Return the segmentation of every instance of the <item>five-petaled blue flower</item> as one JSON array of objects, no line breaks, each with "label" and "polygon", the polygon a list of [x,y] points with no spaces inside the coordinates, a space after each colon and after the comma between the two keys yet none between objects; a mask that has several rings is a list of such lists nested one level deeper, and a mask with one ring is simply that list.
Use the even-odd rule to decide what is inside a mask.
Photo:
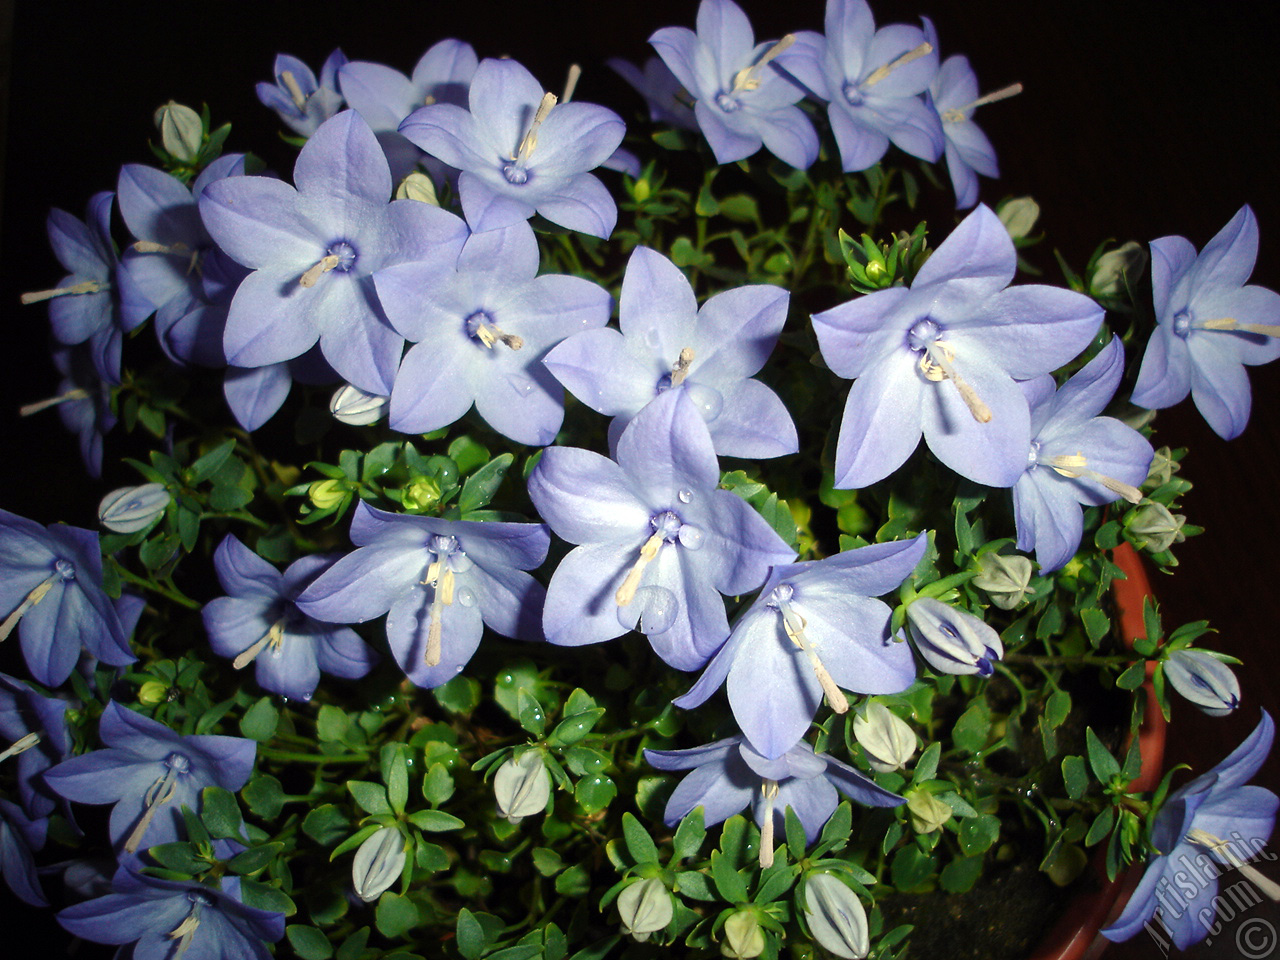
[{"label": "five-petaled blue flower", "polygon": [[348,61],[341,49],[334,49],[322,65],[319,81],[309,66],[297,58],[287,54],[278,54],[273,65],[274,84],[261,82],[256,85],[256,93],[261,103],[274,111],[277,115],[293,132],[302,137],[311,137],[322,123],[338,112],[343,104],[343,97],[338,88],[338,72]]}]

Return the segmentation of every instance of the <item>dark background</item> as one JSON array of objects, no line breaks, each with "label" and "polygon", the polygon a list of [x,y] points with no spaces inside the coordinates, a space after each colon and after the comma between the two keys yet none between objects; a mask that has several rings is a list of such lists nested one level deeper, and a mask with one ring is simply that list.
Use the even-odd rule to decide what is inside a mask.
[{"label": "dark background", "polygon": [[[7,75],[0,229],[0,443],[7,462],[0,476],[0,506],[45,523],[61,520],[90,527],[102,492],[132,478],[109,472],[101,485],[86,482],[73,441],[52,412],[16,423],[17,406],[52,394],[57,378],[48,358],[44,309],[17,305],[20,291],[50,287],[64,274],[48,250],[43,223],[50,205],[81,215],[90,194],[113,187],[122,162],[150,162],[151,112],[167,100],[210,106],[216,122],[233,121],[230,150],[254,149],[287,173],[291,155],[275,136],[279,125],[254,97],[254,82],[268,79],[276,51],[292,52],[316,68],[337,44],[353,59],[376,60],[407,72],[430,44],[447,35],[470,41],[481,56],[513,55],[556,90],[570,61],[585,67],[578,98],[609,104],[628,117],[639,104],[601,64],[610,55],[643,61],[647,37],[661,25],[694,25],[693,0],[624,3],[581,0],[362,3],[332,2],[89,3],[0,1],[0,76]],[[1043,206],[1042,224],[1069,262],[1081,267],[1098,242],[1181,234],[1201,248],[1245,201],[1254,206],[1263,238],[1254,282],[1280,289],[1280,197],[1276,185],[1276,149],[1280,144],[1280,81],[1275,68],[1280,12],[1273,3],[1062,2],[883,0],[873,4],[880,24],[929,15],[938,27],[943,55],[967,53],[986,92],[1022,80],[1024,95],[980,110],[978,120],[997,147],[1004,176],[984,183],[983,201],[1030,192]],[[1210,645],[1243,658],[1244,707],[1227,719],[1204,718],[1183,702],[1176,704],[1168,758],[1203,772],[1255,727],[1259,704],[1277,712],[1276,554],[1280,523],[1277,501],[1280,366],[1252,370],[1255,415],[1244,436],[1229,444],[1216,438],[1188,403],[1159,417],[1157,443],[1193,447],[1182,473],[1196,484],[1184,512],[1209,532],[1180,548],[1177,580],[1154,577],[1168,625],[1208,617],[1221,633]],[[785,3],[745,2],[760,38],[822,27],[821,0]],[[1160,953],[1144,936],[1108,955],[1150,959]],[[1229,926],[1200,956],[1238,957]],[[1051,282],[1060,282],[1047,245],[1031,254]],[[1257,781],[1280,788],[1280,766],[1273,758]],[[933,223],[935,244],[948,227]]]}]

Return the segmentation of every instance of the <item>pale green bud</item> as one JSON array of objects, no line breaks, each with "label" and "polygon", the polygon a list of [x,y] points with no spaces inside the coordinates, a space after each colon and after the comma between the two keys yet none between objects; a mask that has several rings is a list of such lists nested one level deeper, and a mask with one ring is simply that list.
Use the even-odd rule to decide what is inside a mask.
[{"label": "pale green bud", "polygon": [[937,831],[951,818],[953,810],[949,806],[927,791],[917,790],[908,797],[907,806],[911,816],[912,827],[917,833],[925,834]]},{"label": "pale green bud", "polygon": [[340,505],[348,495],[348,489],[345,481],[333,479],[321,480],[311,484],[308,489],[308,496],[314,506],[319,509],[331,509]]},{"label": "pale green bud", "polygon": [[977,587],[985,591],[994,605],[1001,609],[1012,610],[1021,604],[1029,591],[1028,587],[1034,567],[1028,557],[1017,555],[1007,556],[990,552],[983,555],[978,562],[982,572],[971,582]]},{"label": "pale green bud", "polygon": [[617,907],[624,930],[640,943],[646,941],[652,933],[662,930],[670,923],[674,912],[671,894],[659,878],[649,878],[629,884],[618,896]]},{"label": "pale green bud", "polygon": [[369,394],[349,384],[340,388],[333,394],[329,405],[331,413],[337,420],[348,425],[359,426],[371,425],[384,417],[389,407],[389,397]]},{"label": "pale green bud", "polygon": [[499,813],[512,823],[516,823],[525,817],[542,812],[546,807],[551,791],[551,780],[541,755],[537,750],[530,750],[520,756],[504,762],[495,775],[494,788]]},{"label": "pale green bud", "polygon": [[813,873],[806,878],[804,890],[806,922],[813,937],[823,948],[846,960],[860,960],[868,955],[869,945],[867,920],[864,908],[855,893],[834,875],[826,873]]},{"label": "pale green bud", "polygon": [[407,859],[405,839],[398,829],[384,826],[365,840],[358,849],[353,862],[352,873],[355,892],[364,902],[373,902],[401,876]]},{"label": "pale green bud", "polygon": [[189,107],[171,101],[156,111],[154,118],[155,124],[161,135],[162,146],[174,158],[187,163],[193,163],[198,159],[203,142],[204,129],[200,115]]},{"label": "pale green bud", "polygon": [[765,939],[754,910],[745,909],[732,914],[725,922],[723,928],[723,939],[721,943],[721,955],[734,960],[750,960],[760,955],[765,949]]},{"label": "pale green bud", "polygon": [[397,188],[394,199],[410,199],[426,203],[435,206],[440,206],[433,182],[426,174],[415,171],[404,178]]},{"label": "pale green bud", "polygon": [[404,489],[402,502],[406,509],[417,511],[424,511],[438,503],[441,495],[441,487],[436,479],[424,477],[420,477],[408,484]]},{"label": "pale green bud", "polygon": [[853,719],[853,733],[856,740],[863,748],[873,769],[885,773],[898,769],[910,759],[916,748],[916,737],[908,724],[879,701],[872,701]]},{"label": "pale green bud", "polygon": [[1173,515],[1164,504],[1156,502],[1150,502],[1126,515],[1125,523],[1127,530],[1141,548],[1153,553],[1163,552],[1174,544],[1185,540],[1185,534],[1181,531],[1186,519],[1184,515]]},{"label": "pale green bud", "polygon": [[163,515],[170,501],[170,495],[163,484],[154,482],[135,486],[122,487],[110,492],[100,501],[98,514],[100,523],[109,530],[123,534],[130,534],[146,529]]},{"label": "pale green bud", "polygon": [[1116,296],[1124,292],[1126,287],[1133,288],[1145,272],[1149,257],[1145,247],[1131,240],[1114,251],[1109,251],[1098,258],[1089,286],[1091,294],[1098,297]]},{"label": "pale green bud", "polygon": [[164,702],[168,697],[169,687],[161,681],[145,681],[139,688],[138,697],[139,702],[145,705],[154,706]]},{"label": "pale green bud", "polygon": [[643,177],[635,181],[633,192],[634,199],[639,203],[642,203],[648,199],[651,194],[651,186],[647,179]]},{"label": "pale green bud", "polygon": [[1169,446],[1164,446],[1156,450],[1144,485],[1156,489],[1170,481],[1172,477],[1180,468],[1180,464],[1172,458],[1172,452]]},{"label": "pale green bud", "polygon": [[1030,197],[1022,197],[1009,200],[1000,206],[997,214],[1012,239],[1017,240],[1027,237],[1034,228],[1040,214],[1040,206]]}]

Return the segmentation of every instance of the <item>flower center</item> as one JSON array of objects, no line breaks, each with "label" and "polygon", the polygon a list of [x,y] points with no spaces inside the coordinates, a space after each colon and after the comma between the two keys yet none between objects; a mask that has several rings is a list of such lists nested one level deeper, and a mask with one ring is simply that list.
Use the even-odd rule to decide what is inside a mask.
[{"label": "flower center", "polygon": [[980,423],[988,423],[992,418],[992,413],[973,388],[956,370],[954,362],[956,358],[954,347],[942,338],[944,331],[942,327],[931,319],[927,317],[916,322],[907,332],[906,344],[911,351],[920,354],[918,368],[927,381],[937,383],[947,380],[952,381],[974,419]]},{"label": "flower center", "polygon": [[502,173],[507,182],[513,185],[519,186],[525,184],[529,178],[529,172],[521,163],[514,162],[503,165],[502,169]]},{"label": "flower center", "polygon": [[338,259],[333,269],[343,272],[348,272],[353,268],[358,257],[357,249],[346,240],[339,240],[328,246],[327,255]]},{"label": "flower center", "polygon": [[1186,340],[1190,335],[1192,328],[1192,316],[1189,310],[1184,309],[1175,314],[1172,325],[1174,333],[1179,337]]},{"label": "flower center", "polygon": [[865,98],[858,84],[850,81],[844,84],[842,91],[844,98],[849,105],[855,107],[860,106],[864,103]]},{"label": "flower center", "polygon": [[655,384],[655,395],[661,394],[667,390],[680,385],[686,378],[695,355],[693,349],[689,347],[684,347],[669,372],[662,375]]},{"label": "flower center", "polygon": [[943,330],[935,321],[926,317],[912,325],[907,334],[906,341],[910,350],[919,353],[923,353],[929,345],[939,340]]},{"label": "flower center", "polygon": [[717,106],[725,113],[733,113],[740,109],[741,105],[740,101],[730,93],[725,92],[721,92],[715,95],[714,100]]},{"label": "flower center", "polygon": [[144,812],[124,844],[124,850],[128,853],[136,852],[155,815],[162,806],[172,800],[177,788],[178,778],[188,774],[191,769],[191,763],[188,757],[180,753],[172,752],[163,759],[164,771],[147,790],[144,796]]},{"label": "flower center", "polygon": [[433,595],[429,610],[429,627],[424,662],[426,666],[437,666],[441,658],[442,616],[444,608],[453,604],[456,597],[465,607],[472,604],[462,595],[466,590],[456,588],[456,574],[463,573],[471,568],[472,562],[460,548],[458,540],[454,536],[432,535],[427,548],[435,558],[428,566],[422,583],[433,588]]},{"label": "flower center", "polygon": [[497,326],[489,312],[485,310],[476,310],[464,319],[464,330],[472,340],[491,350],[499,341],[512,350],[522,349],[524,343],[523,339],[516,335],[507,333]]}]

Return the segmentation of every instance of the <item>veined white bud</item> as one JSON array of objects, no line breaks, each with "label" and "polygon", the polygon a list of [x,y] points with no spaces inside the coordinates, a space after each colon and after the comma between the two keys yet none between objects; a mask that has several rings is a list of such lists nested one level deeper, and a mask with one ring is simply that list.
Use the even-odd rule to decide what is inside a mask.
[{"label": "veined white bud", "polygon": [[1010,200],[1001,205],[996,214],[1013,240],[1025,238],[1034,228],[1040,214],[1040,207],[1032,197],[1018,197]]},{"label": "veined white bud", "polygon": [[403,178],[395,193],[395,199],[410,199],[427,203],[434,206],[439,206],[437,194],[432,180],[424,173],[416,171]]},{"label": "veined white bud", "polygon": [[855,893],[834,875],[827,873],[811,873],[805,880],[804,890],[806,922],[813,937],[819,944],[832,953],[847,960],[861,960],[869,951],[868,925],[864,908]]},{"label": "veined white bud", "polygon": [[722,956],[736,960],[749,960],[759,956],[764,950],[766,942],[754,909],[746,908],[733,913],[723,924],[723,939],[720,947]]},{"label": "veined white bud", "polygon": [[903,766],[916,751],[916,737],[908,724],[879,701],[872,701],[853,719],[853,734],[866,753],[872,768],[879,772],[890,772]]},{"label": "veined white bud", "polygon": [[906,608],[917,650],[934,669],[942,673],[990,676],[994,670],[993,663],[1003,655],[1003,646],[996,631],[976,616],[929,597],[919,597]]},{"label": "veined white bud", "polygon": [[907,805],[913,829],[918,833],[927,834],[939,830],[952,817],[952,808],[927,791],[917,790],[908,796]]},{"label": "veined white bud", "polygon": [[518,822],[525,817],[542,812],[545,808],[551,792],[551,780],[541,755],[537,750],[529,750],[516,759],[509,759],[498,769],[494,779],[494,790],[499,812],[512,823]]},{"label": "veined white bud", "polygon": [[1156,489],[1169,482],[1174,474],[1180,469],[1180,465],[1172,456],[1171,447],[1163,446],[1156,450],[1144,485]]},{"label": "veined white bud", "polygon": [[1027,557],[1019,555],[1007,556],[990,552],[983,555],[979,561],[982,572],[971,582],[986,592],[994,605],[1001,609],[1012,610],[1021,604],[1029,591],[1028,587],[1033,571],[1032,561]]},{"label": "veined white bud", "polygon": [[1239,705],[1241,691],[1237,678],[1228,666],[1209,652],[1195,649],[1178,649],[1169,654],[1164,663],[1164,674],[1169,683],[1184,697],[1211,716],[1226,716]]},{"label": "veined white bud", "polygon": [[155,124],[160,133],[163,147],[174,158],[189,163],[196,161],[199,156],[203,141],[204,132],[202,118],[192,108],[170,101],[156,111],[154,118]]},{"label": "veined white bud", "polygon": [[1132,512],[1126,517],[1125,526],[1141,548],[1153,553],[1163,552],[1175,543],[1185,541],[1185,535],[1182,530],[1186,518],[1182,515],[1173,515],[1163,503],[1151,502]]},{"label": "veined white bud", "polygon": [[331,414],[342,423],[355,426],[366,426],[377,422],[385,416],[389,407],[389,397],[369,394],[347,383],[333,394],[330,403]]},{"label": "veined white bud", "polygon": [[1095,265],[1094,273],[1089,282],[1090,293],[1094,296],[1115,296],[1124,292],[1126,287],[1133,288],[1145,272],[1149,257],[1145,247],[1131,240],[1115,250],[1106,253],[1099,257]]},{"label": "veined white bud", "polygon": [[670,923],[674,912],[671,894],[659,878],[648,878],[628,885],[618,896],[617,906],[623,927],[638,942],[645,942],[652,933],[662,930]]},{"label": "veined white bud", "polygon": [[396,828],[383,827],[365,840],[358,849],[353,862],[352,873],[355,892],[364,902],[373,902],[401,876],[407,858],[405,838]]},{"label": "veined white bud", "polygon": [[100,523],[109,530],[123,534],[130,534],[146,529],[162,516],[170,501],[170,495],[163,484],[153,482],[136,486],[122,487],[110,492],[100,501],[98,514]]}]

